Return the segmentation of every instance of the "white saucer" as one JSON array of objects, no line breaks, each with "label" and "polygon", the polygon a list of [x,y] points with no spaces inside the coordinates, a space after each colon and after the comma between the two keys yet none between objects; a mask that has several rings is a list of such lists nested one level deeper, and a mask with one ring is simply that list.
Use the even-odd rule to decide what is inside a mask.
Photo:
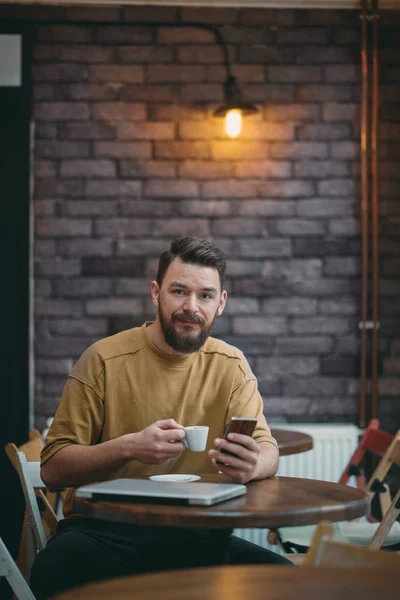
[{"label": "white saucer", "polygon": [[183,474],[166,474],[164,475],[154,475],[149,477],[149,479],[154,481],[175,482],[190,482],[199,480],[201,477],[197,475]]}]

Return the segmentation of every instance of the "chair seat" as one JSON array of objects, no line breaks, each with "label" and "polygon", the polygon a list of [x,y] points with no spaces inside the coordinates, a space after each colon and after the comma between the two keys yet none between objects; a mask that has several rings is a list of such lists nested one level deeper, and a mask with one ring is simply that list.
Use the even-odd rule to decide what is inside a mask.
[{"label": "chair seat", "polygon": [[[360,522],[339,522],[333,524],[333,539],[340,540],[346,540],[352,544],[360,546],[368,546],[380,523]],[[308,526],[288,527],[280,529],[279,532],[283,546],[289,546],[304,547],[304,552],[311,545],[311,541],[318,525],[310,525]],[[388,546],[400,544],[400,523],[396,521],[391,528],[384,541],[383,546]]]}]

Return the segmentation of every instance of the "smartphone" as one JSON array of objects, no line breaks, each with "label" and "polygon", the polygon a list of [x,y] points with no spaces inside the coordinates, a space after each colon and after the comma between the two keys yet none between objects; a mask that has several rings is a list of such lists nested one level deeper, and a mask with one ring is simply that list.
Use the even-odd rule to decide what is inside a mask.
[{"label": "smartphone", "polygon": [[[226,439],[229,433],[237,433],[245,435],[249,435],[251,437],[254,431],[257,422],[257,418],[241,417],[232,417],[228,425],[225,430],[223,438]],[[233,455],[234,454],[225,450],[221,449],[220,451],[221,453]]]}]

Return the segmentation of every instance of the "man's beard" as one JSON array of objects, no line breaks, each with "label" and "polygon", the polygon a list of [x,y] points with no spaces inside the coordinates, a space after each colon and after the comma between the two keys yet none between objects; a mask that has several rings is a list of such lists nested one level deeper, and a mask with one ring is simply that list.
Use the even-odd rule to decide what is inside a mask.
[{"label": "man's beard", "polygon": [[[178,352],[188,354],[196,351],[203,346],[206,340],[209,336],[213,327],[218,312],[216,312],[212,321],[209,325],[206,325],[203,318],[196,314],[187,314],[173,315],[170,321],[167,321],[162,311],[162,307],[159,306],[158,311],[159,319],[166,343],[174,350]],[[198,331],[189,326],[185,327],[180,332],[174,328],[174,324],[178,321],[192,321],[200,324],[200,328]]]}]

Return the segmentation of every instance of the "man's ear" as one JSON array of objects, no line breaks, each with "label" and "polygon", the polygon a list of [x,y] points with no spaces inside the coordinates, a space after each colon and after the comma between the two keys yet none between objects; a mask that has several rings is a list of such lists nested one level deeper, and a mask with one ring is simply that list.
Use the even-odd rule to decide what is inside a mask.
[{"label": "man's ear", "polygon": [[220,303],[217,312],[217,316],[219,316],[222,314],[225,307],[226,302],[227,298],[227,293],[224,289],[221,295]]},{"label": "man's ear", "polygon": [[151,295],[152,301],[155,306],[158,306],[159,302],[159,286],[157,282],[156,281],[152,281],[151,288]]}]

